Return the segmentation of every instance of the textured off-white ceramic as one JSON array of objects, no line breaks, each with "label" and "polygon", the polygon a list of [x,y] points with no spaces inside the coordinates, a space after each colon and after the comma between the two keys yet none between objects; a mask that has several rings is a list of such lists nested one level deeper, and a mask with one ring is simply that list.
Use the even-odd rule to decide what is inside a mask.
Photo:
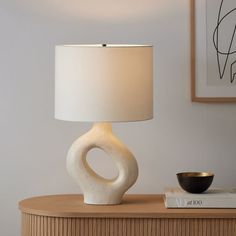
[{"label": "textured off-white ceramic", "polygon": [[[88,204],[119,204],[121,201],[124,194],[135,182],[138,176],[138,166],[135,158],[122,142],[117,139],[112,132],[111,124],[107,123],[95,123],[90,131],[79,138],[73,143],[68,153],[67,160],[67,169],[70,175],[77,183],[81,188],[84,195],[84,202]],[[86,160],[86,154],[93,148],[100,148],[112,158],[118,170],[118,176],[114,179],[106,179],[100,176],[91,169]]]}]

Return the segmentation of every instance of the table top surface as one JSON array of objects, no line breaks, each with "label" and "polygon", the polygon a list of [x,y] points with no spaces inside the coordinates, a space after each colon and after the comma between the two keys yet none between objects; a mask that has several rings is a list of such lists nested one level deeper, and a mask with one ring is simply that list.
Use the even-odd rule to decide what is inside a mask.
[{"label": "table top surface", "polygon": [[23,200],[19,202],[19,209],[24,213],[55,217],[77,217],[116,218],[236,218],[236,209],[165,209],[163,195],[125,195],[123,198],[122,204],[118,205],[88,205],[83,203],[83,195],[69,194],[71,195],[59,195],[39,196]]}]

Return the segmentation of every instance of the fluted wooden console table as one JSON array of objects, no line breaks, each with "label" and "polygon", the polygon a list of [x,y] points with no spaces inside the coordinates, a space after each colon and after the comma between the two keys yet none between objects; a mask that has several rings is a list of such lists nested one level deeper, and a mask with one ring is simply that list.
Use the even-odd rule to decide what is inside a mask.
[{"label": "fluted wooden console table", "polygon": [[127,195],[124,197],[123,204],[114,206],[101,206],[87,205],[83,204],[83,199],[81,195],[55,195],[53,196],[44,196],[27,199],[20,202],[19,207],[22,213],[22,236],[236,236],[236,209],[165,209],[162,195]]}]

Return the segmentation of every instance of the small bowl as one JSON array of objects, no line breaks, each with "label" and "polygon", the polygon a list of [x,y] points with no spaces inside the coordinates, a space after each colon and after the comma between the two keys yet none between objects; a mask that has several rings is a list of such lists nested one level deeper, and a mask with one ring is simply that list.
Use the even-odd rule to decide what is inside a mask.
[{"label": "small bowl", "polygon": [[190,193],[202,193],[208,189],[212,183],[214,176],[214,174],[210,172],[181,172],[183,173],[178,173],[177,176],[178,181],[183,190],[184,190]]}]

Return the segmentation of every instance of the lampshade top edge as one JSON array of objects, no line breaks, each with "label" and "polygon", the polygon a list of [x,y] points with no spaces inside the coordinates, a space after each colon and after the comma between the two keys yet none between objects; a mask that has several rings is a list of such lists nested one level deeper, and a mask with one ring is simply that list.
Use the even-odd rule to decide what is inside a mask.
[{"label": "lampshade top edge", "polygon": [[153,47],[153,45],[143,44],[60,44],[62,45],[57,45],[54,47],[71,47],[88,48],[134,48],[139,47],[137,48],[144,47]]}]

